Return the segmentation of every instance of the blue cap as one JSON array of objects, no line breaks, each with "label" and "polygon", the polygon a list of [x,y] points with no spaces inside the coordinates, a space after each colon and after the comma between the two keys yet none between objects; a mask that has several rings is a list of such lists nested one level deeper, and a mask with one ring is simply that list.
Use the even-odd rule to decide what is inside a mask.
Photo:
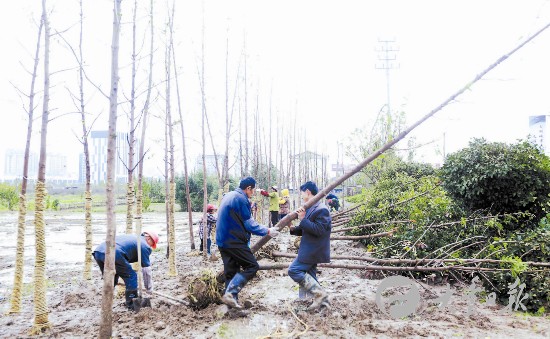
[{"label": "blue cap", "polygon": [[253,188],[255,188],[256,182],[254,178],[250,177],[245,177],[247,178],[243,178],[240,182],[239,188],[243,189],[243,190],[250,186]]},{"label": "blue cap", "polygon": [[316,195],[318,193],[318,189],[316,184],[314,182],[310,181],[307,182],[300,186],[300,190],[303,191],[309,190],[313,195]]}]

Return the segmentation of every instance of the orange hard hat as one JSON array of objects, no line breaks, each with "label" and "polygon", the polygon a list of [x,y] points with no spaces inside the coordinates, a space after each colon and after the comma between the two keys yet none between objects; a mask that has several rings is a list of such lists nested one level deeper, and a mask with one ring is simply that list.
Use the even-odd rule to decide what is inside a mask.
[{"label": "orange hard hat", "polygon": [[146,235],[151,236],[149,237],[153,240],[153,244],[152,248],[155,249],[156,249],[157,244],[159,240],[159,238],[157,234],[155,232],[151,231],[144,231],[143,234]]}]

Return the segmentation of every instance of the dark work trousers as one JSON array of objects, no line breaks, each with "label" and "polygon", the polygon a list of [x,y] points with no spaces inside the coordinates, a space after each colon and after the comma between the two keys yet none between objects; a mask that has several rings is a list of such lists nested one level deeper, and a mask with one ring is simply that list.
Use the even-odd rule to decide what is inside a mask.
[{"label": "dark work trousers", "polygon": [[[137,275],[128,261],[118,250],[115,254],[115,271],[114,286],[116,286],[118,282],[119,277],[121,277],[125,283],[127,291],[137,290]],[[95,259],[100,269],[103,277],[105,257],[105,254],[100,252],[93,252],[94,259]]]},{"label": "dark work trousers", "polygon": [[[207,240],[207,253],[210,254],[211,254],[211,240],[209,237]],[[202,237],[200,240],[200,246],[199,248],[200,252],[203,252],[203,247],[204,245]]]},{"label": "dark work trousers", "polygon": [[236,273],[241,273],[245,277],[247,281],[251,280],[256,274],[259,268],[259,265],[250,248],[224,248],[218,247],[223,261],[224,266],[225,284],[226,288]]},{"label": "dark work trousers", "polygon": [[272,227],[276,225],[278,223],[279,219],[279,215],[278,211],[270,211],[270,214]]}]

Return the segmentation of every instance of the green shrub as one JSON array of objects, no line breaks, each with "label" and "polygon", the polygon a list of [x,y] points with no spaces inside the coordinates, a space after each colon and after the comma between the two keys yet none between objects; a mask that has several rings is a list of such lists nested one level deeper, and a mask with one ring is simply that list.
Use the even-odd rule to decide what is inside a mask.
[{"label": "green shrub", "polygon": [[18,205],[19,197],[18,191],[16,186],[8,185],[10,184],[0,183],[0,204],[4,205],[11,211],[15,209]]},{"label": "green shrub", "polygon": [[475,139],[469,143],[469,147],[448,156],[440,172],[444,188],[448,194],[470,211],[481,209],[489,209],[495,213],[510,213],[519,211],[528,212],[534,215],[537,220],[543,217],[550,200],[550,159],[526,141],[520,141],[515,144],[495,143],[490,143],[482,139]]}]

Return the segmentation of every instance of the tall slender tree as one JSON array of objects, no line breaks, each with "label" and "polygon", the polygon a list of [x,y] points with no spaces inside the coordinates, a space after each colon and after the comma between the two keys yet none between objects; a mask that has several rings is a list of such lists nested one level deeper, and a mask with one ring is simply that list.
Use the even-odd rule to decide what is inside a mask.
[{"label": "tall slender tree", "polygon": [[[206,146],[205,123],[207,118],[206,111],[205,79],[205,73],[204,68],[205,64],[204,45],[204,33],[205,29],[204,22],[204,2],[202,2],[202,33],[201,64],[200,81],[202,97],[202,121],[201,125],[202,137],[202,157],[203,179],[203,214],[202,218],[203,226],[203,255],[205,259],[207,256],[207,240],[208,232],[206,231],[207,225],[207,207],[208,199],[207,182],[206,159]],[[217,158],[215,155],[215,161],[217,164]]]},{"label": "tall slender tree", "polygon": [[119,45],[121,22],[121,0],[114,0],[113,17],[113,26],[111,52],[111,85],[109,105],[109,118],[107,156],[107,181],[106,185],[107,207],[107,221],[106,244],[105,264],[104,268],[101,317],[99,335],[100,338],[110,338],[112,335],[112,322],[113,284],[115,272],[115,264],[114,266],[115,252],[116,219],[115,208],[115,178],[117,123],[118,92],[119,72],[119,65],[118,61],[119,53]]},{"label": "tall slender tree", "polygon": [[[143,207],[143,167],[145,151],[144,147],[149,111],[150,100],[152,88],[153,65],[154,45],[154,35],[153,12],[153,0],[150,0],[149,25],[150,23],[150,46],[149,65],[148,84],[146,98],[143,110],[142,111],[141,134],[141,142],[139,143],[137,187],[136,198],[136,235],[138,239],[138,255],[141,259],[141,244],[139,243],[141,240]],[[138,265],[138,281],[141,293],[142,282],[141,269],[141,265]]]},{"label": "tall slender tree", "polygon": [[176,258],[175,239],[175,169],[174,146],[173,129],[171,107],[171,55],[172,57],[171,49],[172,45],[171,42],[173,38],[172,33],[173,29],[172,29],[174,13],[174,6],[168,14],[169,20],[169,37],[167,45],[166,56],[166,123],[168,128],[169,144],[169,150],[168,150],[170,159],[169,164],[169,223],[170,233],[169,240],[170,244],[169,263],[169,276],[177,276],[177,271],[175,263]]},{"label": "tall slender tree", "polygon": [[[185,133],[182,110],[181,103],[181,98],[180,93],[178,71],[177,64],[176,60],[177,60],[174,47],[173,38],[171,38],[170,45],[171,43],[172,56],[172,60],[174,64],[174,77],[176,85],[176,90],[178,107],[179,119],[180,126],[182,138],[182,146],[184,166],[184,174],[187,205],[189,234],[190,238],[191,250],[195,250],[194,236],[193,229],[192,210],[192,206],[190,196],[189,179],[187,158],[186,149]],[[173,23],[170,26],[171,33],[171,37],[173,37]],[[175,0],[174,2],[173,7],[175,11]]]},{"label": "tall slender tree", "polygon": [[46,163],[47,137],[49,114],[50,76],[49,70],[50,50],[50,29],[46,7],[46,0],[42,0],[42,19],[44,27],[44,90],[41,130],[40,152],[38,172],[38,176],[35,188],[35,251],[34,284],[34,324],[31,332],[36,334],[40,333],[45,329],[51,326],[48,319],[48,309],[46,295],[46,283],[45,274],[46,256],[45,223],[44,216],[46,189]]},{"label": "tall slender tree", "polygon": [[81,118],[82,132],[81,142],[83,146],[85,167],[85,252],[83,278],[90,281],[92,277],[92,245],[93,241],[92,226],[92,205],[91,182],[90,155],[89,151],[88,138],[89,130],[86,123],[86,116],[84,94],[84,71],[83,67],[84,63],[83,54],[83,22],[84,18],[83,13],[83,1],[80,0],[80,23],[79,46],[79,56],[78,60],[79,66],[79,109]]},{"label": "tall slender tree", "polygon": [[24,266],[24,252],[25,230],[26,214],[27,210],[26,197],[28,178],[28,174],[30,147],[34,115],[35,84],[37,75],[37,70],[39,62],[39,56],[44,19],[41,17],[38,30],[38,37],[36,45],[33,70],[31,74],[31,81],[29,95],[28,93],[29,105],[27,111],[27,134],[25,146],[23,169],[21,184],[21,189],[19,199],[19,209],[17,234],[16,257],[13,288],[10,300],[10,308],[9,313],[19,313],[21,308],[22,288],[23,284]]},{"label": "tall slender tree", "polygon": [[135,164],[134,166],[135,150],[135,90],[136,68],[136,26],[137,4],[137,0],[134,0],[133,16],[132,23],[132,53],[131,57],[132,61],[131,66],[131,80],[130,105],[129,122],[130,124],[128,140],[127,139],[128,145],[127,175],[127,205],[126,228],[126,233],[131,234],[133,230],[133,222],[134,216],[133,216],[135,197],[134,176]]}]

